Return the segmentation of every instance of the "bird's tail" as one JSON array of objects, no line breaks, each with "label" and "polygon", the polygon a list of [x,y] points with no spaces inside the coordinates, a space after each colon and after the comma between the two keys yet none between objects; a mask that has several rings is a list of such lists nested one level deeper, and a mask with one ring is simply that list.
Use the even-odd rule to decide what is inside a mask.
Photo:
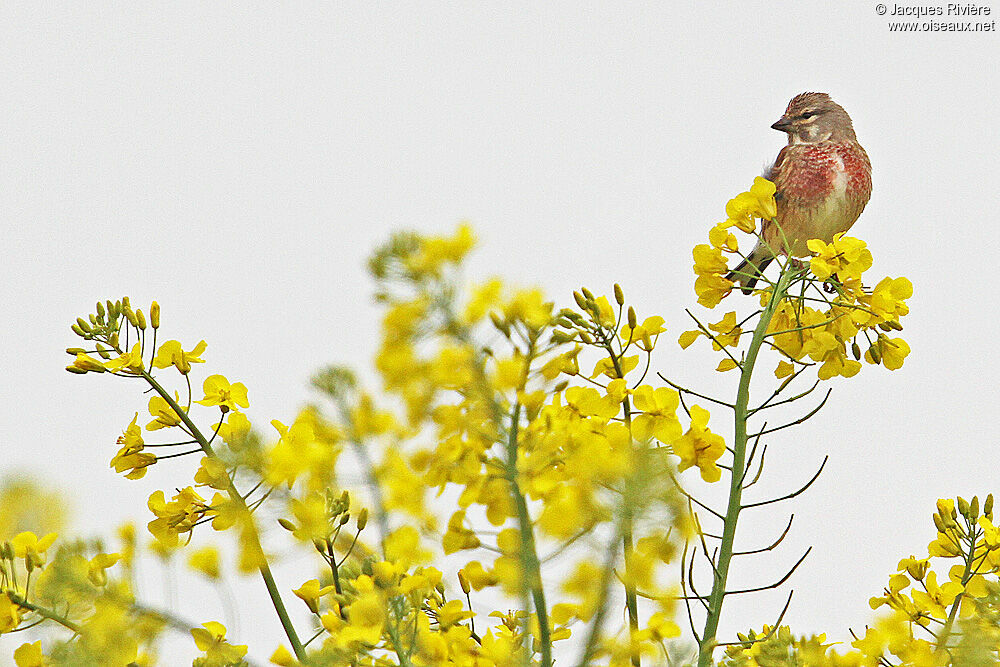
[{"label": "bird's tail", "polygon": [[765,246],[759,243],[739,265],[727,274],[727,279],[740,284],[741,289],[744,294],[750,294],[763,271],[774,258],[773,253]]}]

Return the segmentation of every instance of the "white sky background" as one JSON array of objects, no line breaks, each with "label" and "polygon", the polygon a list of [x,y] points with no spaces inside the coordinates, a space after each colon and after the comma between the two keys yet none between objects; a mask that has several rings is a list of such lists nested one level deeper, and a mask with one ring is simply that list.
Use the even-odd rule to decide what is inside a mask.
[{"label": "white sky background", "polygon": [[[722,216],[726,200],[746,188],[786,137],[770,129],[792,95],[806,90],[827,91],[848,110],[874,165],[874,196],[852,233],[868,241],[876,259],[872,277],[907,275],[916,287],[904,333],[913,351],[898,373],[867,366],[856,379],[831,381],[834,393],[821,415],[771,441],[766,488],[779,493],[798,487],[828,453],[828,468],[811,490],[786,506],[797,514],[791,536],[768,563],[736,562],[734,584],[752,586],[777,578],[809,544],[816,547],[791,582],[797,593],[785,620],[797,633],[822,632],[839,641],[871,619],[867,598],[878,594],[902,556],[922,555],[935,533],[930,518],[936,498],[998,491],[996,457],[995,275],[998,87],[997,33],[890,33],[874,2],[741,2],[683,8],[650,3],[382,4],[359,9],[339,3],[62,4],[6,3],[0,6],[0,195],[3,374],[0,405],[0,473],[26,472],[61,488],[76,507],[74,527],[82,534],[110,534],[121,519],[148,521],[145,499],[154,490],[187,484],[195,459],[157,465],[143,481],[128,481],[107,468],[116,436],[146,401],[129,382],[65,373],[71,321],[91,311],[95,300],[129,294],[136,306],[160,300],[163,337],[210,344],[198,378],[215,371],[248,384],[253,422],[290,421],[299,405],[316,398],[306,386],[311,372],[330,362],[369,366],[379,326],[364,263],[373,247],[399,227],[442,233],[469,219],[482,239],[468,276],[502,275],[522,285],[539,285],[561,306],[582,283],[606,294],[616,280],[640,313],[665,316],[669,329],[653,368],[700,389],[733,393],[736,377],[712,372],[718,360],[704,345],[682,353],[673,341],[689,324],[682,309],[694,305],[691,249]],[[281,638],[258,579],[241,586],[241,642],[263,663]],[[722,627],[727,634],[772,622],[783,601],[781,593],[730,601]],[[749,549],[769,542],[784,524],[783,506],[740,525]],[[184,613],[197,621],[224,620],[211,593]],[[750,304],[734,294],[710,319]],[[300,569],[281,582],[288,591],[307,577]],[[0,652],[7,655],[23,639],[4,636]],[[711,426],[729,433],[721,411]]]}]

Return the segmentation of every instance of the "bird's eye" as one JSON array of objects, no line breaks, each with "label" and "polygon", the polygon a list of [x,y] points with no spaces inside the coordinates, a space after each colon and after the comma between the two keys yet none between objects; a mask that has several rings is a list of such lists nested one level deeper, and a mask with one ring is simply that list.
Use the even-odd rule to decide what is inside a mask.
[{"label": "bird's eye", "polygon": [[812,111],[808,111],[801,114],[801,118],[804,119],[808,119],[816,115],[816,112]]}]

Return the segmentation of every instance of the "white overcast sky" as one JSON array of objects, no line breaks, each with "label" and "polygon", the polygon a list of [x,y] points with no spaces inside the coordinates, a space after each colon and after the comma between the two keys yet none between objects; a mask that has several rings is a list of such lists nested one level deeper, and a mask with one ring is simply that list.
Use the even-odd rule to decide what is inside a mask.
[{"label": "white overcast sky", "polygon": [[[869,367],[853,380],[835,381],[829,405],[816,419],[771,441],[766,488],[781,493],[806,480],[826,453],[831,461],[813,489],[787,506],[797,514],[791,536],[768,565],[736,563],[736,584],[766,584],[811,544],[816,548],[792,581],[797,595],[785,619],[798,632],[825,632],[839,641],[871,619],[867,598],[878,593],[902,556],[926,553],[935,498],[999,491],[996,458],[997,195],[998,35],[989,33],[891,33],[872,2],[739,1],[711,3],[227,3],[3,3],[0,7],[0,198],[3,361],[0,408],[0,473],[26,473],[60,488],[76,506],[74,528],[82,534],[109,533],[125,517],[147,520],[146,496],[190,479],[189,462],[157,465],[143,481],[126,481],[108,468],[116,436],[146,401],[129,382],[65,373],[70,323],[100,299],[128,294],[137,306],[157,298],[163,307],[163,335],[186,343],[208,340],[206,369],[248,384],[254,423],[291,419],[310,394],[309,374],[325,363],[369,364],[379,329],[363,262],[372,248],[396,228],[441,232],[469,219],[482,239],[468,276],[503,275],[565,304],[580,284],[606,293],[617,280],[641,314],[664,315],[670,330],[654,368],[702,389],[731,392],[736,378],[711,373],[717,360],[702,347],[682,353],[672,341],[689,325],[682,309],[694,304],[690,250],[777,152],[785,137],[769,128],[795,93],[827,91],[848,110],[874,165],[874,195],[852,233],[867,240],[876,258],[872,275],[907,275],[916,287],[904,333],[913,353],[896,374]],[[247,581],[240,637],[264,661],[280,639],[254,579]],[[783,600],[771,595],[733,603],[722,626],[726,633],[771,622]],[[747,547],[761,546],[779,530],[786,516],[778,509],[743,524]],[[186,611],[195,621],[224,620],[212,595]],[[288,591],[306,578],[295,572],[283,584]],[[14,639],[1,638],[0,652],[9,655]],[[726,434],[721,412],[711,425]]]}]

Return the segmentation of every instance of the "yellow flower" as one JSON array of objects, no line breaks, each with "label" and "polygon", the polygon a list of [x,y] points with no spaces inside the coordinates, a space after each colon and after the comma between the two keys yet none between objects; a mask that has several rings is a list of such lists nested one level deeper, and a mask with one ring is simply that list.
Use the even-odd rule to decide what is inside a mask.
[{"label": "yellow flower", "polygon": [[372,590],[361,595],[345,608],[348,619],[348,625],[342,629],[337,641],[341,646],[348,646],[356,642],[375,646],[380,641],[386,618],[385,602],[377,591]]},{"label": "yellow flower", "polygon": [[905,357],[910,353],[910,347],[903,338],[890,338],[884,335],[880,334],[875,342],[865,354],[865,360],[873,364],[881,362],[888,370],[896,370],[902,367]]},{"label": "yellow flower", "polygon": [[0,634],[7,633],[13,630],[20,624],[21,616],[21,607],[12,602],[8,594],[4,592],[0,594]]},{"label": "yellow flower", "polygon": [[453,513],[448,523],[448,528],[442,540],[442,545],[446,555],[462,550],[476,548],[480,546],[480,541],[473,531],[464,526],[465,516],[465,510],[460,510]]},{"label": "yellow flower", "polygon": [[190,532],[193,527],[204,515],[208,508],[205,504],[204,499],[194,491],[192,487],[187,487],[178,491],[169,503],[165,500],[164,491],[156,491],[149,497],[147,505],[150,510],[157,518],[148,523],[148,528],[151,534],[168,547],[177,546],[179,533]]},{"label": "yellow flower", "polygon": [[873,260],[871,253],[866,247],[866,243],[858,238],[846,237],[842,232],[835,235],[832,242],[828,244],[818,239],[812,239],[807,242],[807,247],[815,254],[810,261],[810,269],[817,278],[824,280],[835,274],[842,281],[861,278],[862,273],[871,267]]},{"label": "yellow flower", "polygon": [[117,372],[122,371],[128,374],[137,375],[144,369],[144,365],[142,357],[141,343],[136,343],[130,351],[122,354],[117,358],[107,362],[104,365],[107,370],[111,372]]},{"label": "yellow flower", "polygon": [[227,489],[230,485],[229,473],[225,465],[220,459],[213,457],[206,456],[202,458],[200,466],[196,472],[194,479],[197,486],[208,486],[214,489],[223,490]]},{"label": "yellow flower", "polygon": [[96,586],[105,586],[107,583],[107,577],[106,570],[114,565],[121,559],[121,555],[117,553],[109,554],[100,553],[88,561],[88,579]]},{"label": "yellow flower", "polygon": [[122,447],[111,460],[110,465],[119,473],[129,470],[125,477],[132,479],[138,479],[144,476],[148,467],[156,462],[156,456],[151,453],[143,452],[144,442],[141,436],[141,428],[137,424],[137,412],[131,423],[117,441]]},{"label": "yellow flower", "polygon": [[755,218],[771,219],[775,217],[777,212],[774,196],[776,189],[775,184],[761,177],[756,177],[753,184],[748,192],[741,193],[729,201],[726,206],[726,212],[728,219],[724,224],[728,226],[735,226],[747,233],[753,233],[755,229]]},{"label": "yellow flower", "polygon": [[721,471],[715,463],[725,451],[725,442],[722,437],[711,432],[707,426],[710,416],[710,412],[694,404],[691,408],[691,423],[688,431],[673,443],[673,453],[680,457],[681,461],[678,467],[681,471],[693,466],[699,467],[703,479],[708,482],[718,481],[721,477]]},{"label": "yellow flower", "polygon": [[221,623],[215,622],[202,623],[203,628],[192,628],[191,632],[198,649],[205,652],[204,656],[196,659],[193,664],[194,667],[222,667],[241,661],[247,652],[247,647],[242,645],[232,645],[225,639],[226,629]]},{"label": "yellow flower", "polygon": [[50,533],[39,539],[32,531],[21,532],[9,541],[14,550],[14,556],[17,558],[27,558],[35,556],[42,556],[52,545],[57,537],[57,533]]},{"label": "yellow flower", "polygon": [[639,359],[638,355],[628,356],[617,360],[621,373],[619,373],[615,366],[615,360],[610,357],[606,357],[598,361],[590,377],[594,378],[601,374],[613,379],[625,376],[637,367]]},{"label": "yellow flower", "polygon": [[31,643],[24,643],[14,651],[13,656],[15,663],[17,667],[43,667],[50,664],[42,652],[41,644],[41,640]]},{"label": "yellow flower", "polygon": [[663,317],[653,316],[645,319],[642,323],[637,325],[634,330],[627,323],[622,327],[619,336],[622,341],[627,344],[634,343],[641,349],[648,352],[653,349],[657,336],[665,330]]},{"label": "yellow flower", "polygon": [[643,385],[633,390],[633,401],[634,407],[643,413],[633,417],[632,428],[634,436],[641,442],[653,437],[665,444],[672,444],[682,433],[682,428],[676,415],[676,411],[679,404],[679,396],[675,390],[668,388],[660,388],[654,389],[648,385]]},{"label": "yellow flower", "polygon": [[307,581],[298,589],[291,591],[303,601],[313,614],[318,614],[319,598],[333,591],[333,586],[320,587],[319,581],[315,578]]},{"label": "yellow flower", "polygon": [[248,408],[249,404],[247,396],[247,389],[244,384],[239,382],[232,384],[223,376],[219,374],[215,374],[206,378],[203,384],[203,388],[205,395],[203,399],[195,402],[207,406],[220,406],[223,412],[228,412],[229,410],[238,411],[237,406]]},{"label": "yellow flower", "polygon": [[237,450],[241,449],[246,442],[251,430],[251,424],[245,414],[240,412],[230,412],[227,419],[218,428],[218,434],[232,449]]},{"label": "yellow flower", "polygon": [[699,275],[695,282],[695,292],[698,297],[698,303],[707,308],[713,308],[720,303],[722,299],[732,292],[734,283],[721,275],[715,274],[707,274],[703,275]]},{"label": "yellow flower", "polygon": [[220,558],[218,550],[212,546],[206,546],[191,553],[188,559],[188,564],[191,568],[200,572],[209,578],[214,580],[219,578],[220,574]]},{"label": "yellow flower", "polygon": [[183,351],[180,341],[170,340],[161,345],[153,361],[153,366],[161,369],[173,365],[180,373],[185,375],[190,372],[192,363],[205,363],[201,357],[207,346],[206,342],[202,340],[190,351]]},{"label": "yellow flower", "polygon": [[[179,416],[165,399],[160,396],[152,396],[149,401],[148,408],[150,415],[155,418],[146,425],[146,429],[151,431],[180,425],[182,422]],[[175,399],[178,405],[180,401],[179,394],[175,391]]]}]

